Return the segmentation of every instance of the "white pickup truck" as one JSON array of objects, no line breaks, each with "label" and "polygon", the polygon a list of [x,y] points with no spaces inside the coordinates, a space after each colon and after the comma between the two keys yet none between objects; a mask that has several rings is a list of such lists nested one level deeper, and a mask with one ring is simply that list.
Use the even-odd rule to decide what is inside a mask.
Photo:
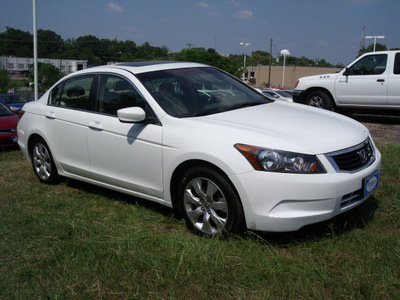
[{"label": "white pickup truck", "polygon": [[365,109],[370,110],[400,110],[400,51],[381,51],[377,52],[369,52],[359,57],[338,73],[303,77],[298,80],[293,95],[293,101],[330,110],[344,110],[353,111]]}]

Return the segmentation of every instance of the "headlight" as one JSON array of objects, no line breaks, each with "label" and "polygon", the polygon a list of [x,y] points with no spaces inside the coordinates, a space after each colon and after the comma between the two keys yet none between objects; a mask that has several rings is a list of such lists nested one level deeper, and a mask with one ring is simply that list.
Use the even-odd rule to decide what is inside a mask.
[{"label": "headlight", "polygon": [[234,144],[235,148],[241,152],[247,159],[254,168],[256,170],[274,172],[292,173],[311,174],[316,174],[327,173],[316,156],[277,150],[268,149],[252,146],[240,144]]}]

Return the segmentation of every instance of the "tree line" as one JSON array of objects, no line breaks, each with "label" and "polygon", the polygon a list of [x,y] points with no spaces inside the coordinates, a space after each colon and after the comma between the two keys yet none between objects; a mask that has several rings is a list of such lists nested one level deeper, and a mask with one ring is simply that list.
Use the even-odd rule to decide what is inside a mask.
[{"label": "tree line", "polygon": [[[60,35],[50,30],[44,30],[40,29],[37,31],[38,49],[38,57],[42,58],[87,60],[89,65],[102,65],[111,62],[122,62],[154,60],[189,61],[203,63],[217,67],[226,71],[238,77],[243,73],[243,68],[244,54],[223,56],[219,54],[213,49],[197,48],[183,49],[179,52],[173,53],[165,46],[159,47],[153,46],[146,42],[139,46],[133,41],[128,40],[122,41],[115,39],[100,39],[92,35],[87,35],[76,38],[63,39]],[[30,32],[17,29],[7,26],[5,31],[0,33],[0,56],[33,57],[33,36]],[[322,59],[318,61],[304,57],[287,56],[286,59],[286,65],[291,65],[311,67],[315,66],[322,67],[344,67],[341,64],[333,65]],[[246,66],[269,65],[270,52],[257,50],[246,56]],[[271,57],[271,61],[273,65],[283,64],[283,57]],[[373,50],[371,45],[366,48],[360,49],[359,55]],[[386,46],[376,43],[377,50],[386,50]]]},{"label": "tree line", "polygon": [[[152,60],[164,60],[191,61],[202,62],[219,67],[233,74],[240,74],[242,70],[238,70],[243,66],[243,54],[237,55],[221,56],[213,49],[198,48],[184,49],[177,53],[171,53],[166,46],[159,47],[153,46],[146,42],[139,46],[133,41],[128,40],[122,41],[115,39],[100,39],[92,35],[87,35],[76,38],[63,39],[60,35],[50,30],[44,30],[40,29],[37,31],[38,47],[38,57],[45,58],[85,60],[92,65],[101,65],[110,62],[121,62]],[[30,32],[8,27],[6,27],[6,30],[0,34],[0,56],[33,57],[33,36]],[[286,65],[310,66],[335,67],[323,59],[317,61],[303,57],[290,56],[286,58]],[[247,65],[251,65],[255,66],[259,64],[268,65],[270,54],[266,51],[257,50],[247,56]],[[275,65],[281,63],[282,59],[272,57],[272,63]]]}]

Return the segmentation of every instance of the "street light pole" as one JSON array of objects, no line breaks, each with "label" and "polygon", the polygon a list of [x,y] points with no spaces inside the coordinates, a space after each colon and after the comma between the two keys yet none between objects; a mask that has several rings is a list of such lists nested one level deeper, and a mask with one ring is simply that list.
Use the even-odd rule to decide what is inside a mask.
[{"label": "street light pole", "polygon": [[285,72],[285,68],[286,56],[289,56],[290,54],[290,52],[288,50],[284,49],[285,50],[281,50],[280,55],[283,55],[284,56],[283,71],[282,85],[282,89],[284,86]]},{"label": "street light pole", "polygon": [[[246,50],[245,50],[244,55],[244,67],[242,80],[245,81],[246,64]],[[245,47],[245,49],[248,47],[252,44],[241,42],[240,41],[240,45]]]},{"label": "street light pole", "polygon": [[384,36],[367,36],[364,38],[369,39],[374,39],[374,46],[373,50],[375,53],[376,47],[376,39],[383,39],[386,37]]},{"label": "street light pole", "polygon": [[34,66],[34,99],[38,101],[38,63],[37,44],[37,34],[36,7],[36,0],[33,0],[33,38]]}]

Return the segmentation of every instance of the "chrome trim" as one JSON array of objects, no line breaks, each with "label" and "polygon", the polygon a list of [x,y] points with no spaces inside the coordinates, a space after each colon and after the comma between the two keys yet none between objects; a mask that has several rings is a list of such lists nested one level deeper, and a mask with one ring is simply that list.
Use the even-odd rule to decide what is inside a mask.
[{"label": "chrome trim", "polygon": [[[368,167],[375,161],[376,156],[376,152],[373,144],[369,136],[366,140],[359,144],[352,147],[333,152],[332,152],[325,154],[325,156],[331,164],[337,173],[355,173]],[[356,151],[359,149],[364,148],[368,143],[372,151],[372,156],[371,158],[366,164],[359,168],[354,170],[349,171],[345,170],[341,170],[337,164],[334,158],[334,156],[345,154]]]}]

